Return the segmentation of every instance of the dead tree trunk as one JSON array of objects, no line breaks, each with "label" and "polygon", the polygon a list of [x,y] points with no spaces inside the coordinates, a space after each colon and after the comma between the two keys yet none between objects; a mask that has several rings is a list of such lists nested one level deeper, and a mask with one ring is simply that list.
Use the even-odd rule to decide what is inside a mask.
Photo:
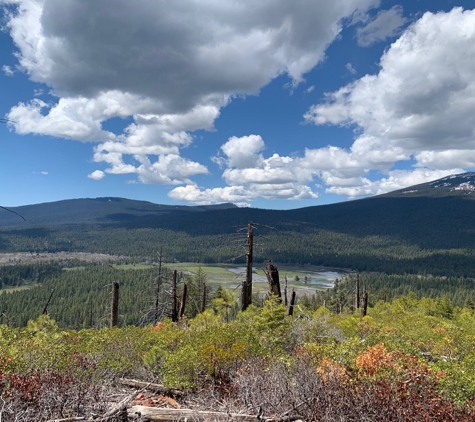
[{"label": "dead tree trunk", "polygon": [[287,307],[288,305],[288,301],[287,290],[288,282],[287,275],[285,275],[285,279],[284,296],[284,306]]},{"label": "dead tree trunk", "polygon": [[155,325],[158,321],[159,307],[159,297],[161,285],[161,278],[162,258],[162,246],[160,249],[159,262],[158,275],[157,279],[156,294],[155,306],[154,321]]},{"label": "dead tree trunk", "polygon": [[359,309],[360,305],[360,284],[359,275],[357,275],[356,280],[356,285],[355,302],[355,309]]},{"label": "dead tree trunk", "polygon": [[171,316],[172,322],[178,322],[178,316],[177,295],[177,270],[174,270],[173,274],[172,285],[172,307]]},{"label": "dead tree trunk", "polygon": [[53,295],[55,291],[55,289],[52,289],[51,293],[47,302],[44,308],[42,313],[43,315],[47,315],[48,314],[47,309],[49,305]]},{"label": "dead tree trunk", "polygon": [[201,307],[201,313],[202,313],[206,310],[207,292],[207,288],[205,283],[203,286],[202,302]]},{"label": "dead tree trunk", "polygon": [[110,324],[111,328],[116,327],[118,324],[118,314],[119,292],[119,283],[114,281],[112,285],[112,290],[111,311],[111,320]]},{"label": "dead tree trunk", "polygon": [[244,301],[242,303],[242,311],[245,311],[252,302],[252,275],[253,253],[253,224],[251,221],[248,225],[248,252],[246,255],[246,283],[245,290],[246,290],[245,294],[243,293],[242,297]]},{"label": "dead tree trunk", "polygon": [[361,315],[366,317],[367,313],[368,297],[368,293],[365,286],[364,288],[362,302]]},{"label": "dead tree trunk", "polygon": [[292,289],[291,295],[290,304],[288,308],[288,316],[292,316],[293,314],[293,309],[295,304],[296,294],[294,289]]},{"label": "dead tree trunk", "polygon": [[241,310],[244,311],[246,310],[247,306],[247,283],[244,279],[244,281],[242,281],[241,300]]},{"label": "dead tree trunk", "polygon": [[265,271],[269,285],[270,293],[275,295],[276,296],[281,300],[281,291],[280,286],[279,273],[277,268],[278,267],[273,264],[271,260],[269,260],[266,267],[266,271]]},{"label": "dead tree trunk", "polygon": [[187,295],[187,286],[188,285],[184,284],[183,289],[180,307],[179,315],[179,319],[183,318],[185,310]]}]

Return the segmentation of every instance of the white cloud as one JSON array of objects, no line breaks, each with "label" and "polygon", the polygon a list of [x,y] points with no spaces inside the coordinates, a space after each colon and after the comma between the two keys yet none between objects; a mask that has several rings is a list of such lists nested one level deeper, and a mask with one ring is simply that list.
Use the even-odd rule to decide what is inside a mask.
[{"label": "white cloud", "polygon": [[159,99],[166,112],[183,112],[199,104],[211,94],[254,93],[280,73],[288,73],[296,82],[320,60],[326,47],[340,31],[339,20],[359,10],[365,10],[375,2],[370,0],[301,1],[289,7],[286,0],[265,0],[251,5],[244,2],[209,0],[205,1],[185,0],[178,2],[168,1],[151,3],[147,0],[111,0],[98,3],[78,0],[2,0],[20,6],[19,13],[10,17],[9,26],[20,51],[20,64],[33,80],[52,86],[62,96],[80,96],[93,97],[102,92],[117,90]]},{"label": "white cloud", "polygon": [[169,192],[168,196],[173,199],[183,201],[204,205],[216,203],[224,203],[228,202],[233,203],[239,206],[250,206],[249,202],[257,198],[256,194],[240,186],[236,186],[220,188],[206,189],[202,190],[198,187],[194,185],[187,185],[185,186],[178,187]]},{"label": "white cloud", "polygon": [[220,147],[224,155],[214,160],[226,167],[222,176],[228,186],[222,188],[202,189],[191,183],[187,186],[176,188],[170,192],[169,196],[174,199],[203,204],[226,202],[232,202],[238,204],[248,204],[257,198],[294,200],[305,199],[317,199],[319,195],[306,185],[314,178],[312,172],[305,168],[302,159],[283,156],[276,154],[266,158],[261,153],[265,148],[265,143],[260,135],[251,135],[240,137],[232,137]]},{"label": "white cloud", "polygon": [[263,151],[265,144],[260,135],[248,135],[250,136],[236,137],[231,137],[226,143],[221,146],[223,153],[228,157],[226,161],[227,165],[231,167],[236,167],[241,169],[254,167],[264,160],[263,159],[262,155],[257,153]]},{"label": "white cloud", "polygon": [[[356,125],[357,137],[349,150],[331,147],[306,151],[307,165],[325,170],[331,177],[350,178],[357,177],[360,182],[346,187],[334,186],[329,188],[329,192],[353,196],[383,192],[393,187],[400,187],[415,180],[426,180],[475,166],[475,46],[475,11],[456,8],[448,13],[427,13],[405,31],[402,35],[381,57],[379,74],[365,76],[335,92],[326,94],[327,102],[312,106],[305,115],[305,119],[318,125],[328,124],[345,126]],[[397,161],[416,159],[415,170],[404,173],[391,173],[391,169]],[[376,182],[371,182],[363,177],[373,168],[389,174],[389,178]]]},{"label": "white cloud", "polygon": [[147,156],[136,156],[136,159],[143,163],[138,167],[137,171],[140,181],[149,184],[168,184],[173,185],[185,183],[191,183],[188,177],[199,174],[207,174],[208,172],[207,168],[199,163],[188,160],[177,155],[170,154],[166,155],[161,155],[155,163],[151,163]]},{"label": "white cloud", "polygon": [[253,184],[237,186],[227,186],[223,188],[201,189],[195,185],[190,185],[178,187],[169,192],[169,197],[176,200],[185,201],[200,204],[208,204],[230,202],[240,206],[250,206],[250,202],[254,201],[260,197],[270,200],[280,199],[289,200],[316,199],[318,195],[312,191],[310,187],[302,185],[297,185],[292,182],[287,184]]},{"label": "white cloud", "polygon": [[345,67],[350,74],[356,74],[357,72],[354,68],[352,64],[351,63],[347,63],[345,66]]},{"label": "white cloud", "polygon": [[[228,0],[192,0],[151,2],[147,0],[103,0],[99,2],[85,2],[81,0],[0,0],[1,4],[18,6],[15,14],[6,9],[7,27],[18,50],[19,68],[33,81],[46,84],[59,101],[51,105],[37,99],[13,107],[8,116],[18,134],[38,134],[101,144],[95,148],[94,160],[111,165],[106,171],[113,174],[135,173],[146,183],[176,183],[207,171],[203,165],[184,160],[185,170],[178,175],[175,164],[181,149],[189,145],[193,139],[188,132],[200,129],[211,130],[220,110],[235,95],[253,95],[278,75],[288,74],[294,87],[324,56],[324,51],[340,32],[342,19],[361,13],[377,4],[378,0],[303,0],[289,6],[288,0],[264,0],[256,3]],[[135,119],[120,136],[102,129],[103,122],[115,117],[125,118],[131,116]],[[136,165],[123,158],[127,155],[138,161],[136,156],[153,156]],[[231,152],[230,160],[246,159]]]},{"label": "white cloud", "polygon": [[104,178],[105,177],[105,173],[103,171],[97,170],[88,175],[89,178],[96,180],[100,180]]},{"label": "white cloud", "polygon": [[[324,148],[306,149],[303,157],[282,157],[276,154],[268,158],[263,156],[264,146],[261,137],[234,138],[222,152],[231,154],[222,160],[227,166],[222,174],[229,188],[237,189],[247,202],[279,191],[285,198],[298,197],[290,188],[306,193],[300,188],[318,180],[324,183],[327,193],[350,197],[380,194],[462,172],[464,168],[475,167],[475,50],[475,11],[464,11],[458,7],[449,13],[427,14],[408,28],[400,38],[382,55],[380,72],[375,75],[367,75],[333,93],[327,94],[327,102],[313,106],[305,116],[306,120],[319,125],[328,124],[347,126],[355,125],[357,137],[350,149],[330,145]],[[219,197],[227,190],[201,190],[194,186],[187,191],[189,200]],[[394,170],[395,163],[415,159],[415,167],[405,170]],[[370,178],[371,170],[378,170],[384,174],[378,181]],[[241,146],[247,145],[247,155],[243,158],[238,156]],[[307,191],[307,198],[316,195],[313,191]],[[181,191],[175,190],[173,194],[178,197]],[[243,159],[233,161],[236,156]]]},{"label": "white cloud", "polygon": [[315,86],[313,85],[309,87],[304,91],[307,93],[311,93],[315,88]]},{"label": "white cloud", "polygon": [[357,41],[359,46],[368,47],[375,43],[397,35],[400,33],[400,28],[409,20],[403,17],[403,7],[397,5],[388,10],[380,11],[373,20],[372,20],[363,27],[357,29]]},{"label": "white cloud", "polygon": [[11,67],[7,65],[3,65],[2,67],[2,71],[3,71],[5,75],[10,77],[13,76],[15,72],[11,69]]}]

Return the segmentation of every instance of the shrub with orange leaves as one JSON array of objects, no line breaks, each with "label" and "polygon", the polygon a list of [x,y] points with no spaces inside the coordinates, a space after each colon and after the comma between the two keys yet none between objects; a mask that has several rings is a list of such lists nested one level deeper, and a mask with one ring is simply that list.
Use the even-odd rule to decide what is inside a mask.
[{"label": "shrub with orange leaves", "polygon": [[152,330],[153,332],[157,332],[161,330],[167,326],[168,325],[164,322],[160,322],[159,320],[154,326]]},{"label": "shrub with orange leaves", "polygon": [[337,381],[340,383],[346,383],[349,378],[348,374],[345,368],[341,364],[334,362],[327,358],[323,358],[319,365],[316,369],[316,372],[320,377],[324,383],[331,381]]},{"label": "shrub with orange leaves", "polygon": [[363,377],[378,378],[384,378],[395,377],[407,383],[429,376],[437,379],[439,374],[433,374],[432,371],[425,362],[419,360],[417,356],[411,355],[396,351],[388,352],[384,343],[380,343],[368,348],[357,356],[355,363],[360,373]]},{"label": "shrub with orange leaves", "polygon": [[356,366],[364,376],[373,376],[377,373],[383,368],[390,367],[392,364],[391,359],[387,352],[386,347],[384,343],[381,343],[374,346],[368,348],[359,354],[356,359]]}]

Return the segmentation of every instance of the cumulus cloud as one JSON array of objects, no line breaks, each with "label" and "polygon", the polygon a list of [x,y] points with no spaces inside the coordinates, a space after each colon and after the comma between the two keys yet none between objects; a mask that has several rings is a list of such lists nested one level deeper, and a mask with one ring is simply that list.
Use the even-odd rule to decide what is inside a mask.
[{"label": "cumulus cloud", "polygon": [[88,175],[88,179],[89,178],[96,180],[100,180],[104,178],[105,177],[105,173],[103,171],[97,170]]},{"label": "cumulus cloud", "polygon": [[173,189],[168,196],[174,199],[202,204],[225,202],[232,202],[237,204],[246,205],[258,198],[295,200],[304,199],[317,199],[319,195],[306,184],[313,179],[313,173],[304,167],[302,159],[274,154],[266,159],[262,153],[265,149],[265,144],[261,135],[253,135],[238,137],[232,137],[220,147],[223,155],[214,159],[225,167],[222,177],[228,186],[223,188],[201,189],[193,184]]},{"label": "cumulus cloud", "polygon": [[368,47],[380,41],[383,41],[388,38],[398,35],[402,26],[409,20],[403,17],[403,8],[397,4],[389,10],[380,11],[373,20],[372,20],[363,27],[357,28],[357,41],[359,46]]},{"label": "cumulus cloud", "polygon": [[[78,0],[0,0],[1,4],[17,7],[5,9],[8,30],[17,48],[18,67],[35,82],[46,84],[58,99],[55,103],[47,103],[37,99],[15,105],[7,116],[18,134],[39,134],[98,143],[93,160],[111,165],[106,171],[113,174],[136,173],[144,183],[177,183],[207,170],[202,164],[185,161],[185,174],[178,174],[175,165],[181,150],[193,141],[190,132],[200,129],[211,130],[220,110],[236,95],[253,95],[274,78],[286,73],[294,86],[303,81],[304,77],[324,56],[325,49],[339,35],[342,19],[361,13],[378,4],[378,0],[303,0],[289,5],[287,0],[265,0],[255,3],[227,0],[192,0],[151,2],[147,0],[104,0],[93,2]],[[102,129],[103,122],[115,117],[125,118],[131,116],[135,120],[120,135]],[[136,156],[151,156],[149,162]],[[247,158],[234,155],[235,160]]]},{"label": "cumulus cloud", "polygon": [[[349,150],[331,146],[306,152],[307,165],[324,170],[329,184],[336,178],[356,178],[360,182],[346,186],[334,185],[329,188],[328,192],[353,196],[379,193],[417,181],[428,180],[475,167],[475,74],[475,10],[454,9],[447,13],[426,13],[406,30],[401,36],[381,57],[379,74],[365,76],[334,92],[327,93],[325,102],[312,106],[305,115],[305,121],[320,125],[356,126],[357,137]],[[397,161],[415,159],[415,170],[404,173],[392,173],[391,169]],[[364,177],[372,169],[379,170],[390,176],[375,183]]]},{"label": "cumulus cloud", "polygon": [[7,65],[3,65],[2,67],[2,71],[3,71],[5,75],[10,77],[13,76],[15,72],[11,69],[11,67]]}]

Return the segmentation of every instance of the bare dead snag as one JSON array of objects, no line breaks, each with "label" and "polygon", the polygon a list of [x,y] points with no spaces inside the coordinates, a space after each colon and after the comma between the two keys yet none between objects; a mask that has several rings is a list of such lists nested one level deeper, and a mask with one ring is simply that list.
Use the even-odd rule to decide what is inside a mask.
[{"label": "bare dead snag", "polygon": [[51,293],[47,302],[44,308],[42,313],[43,315],[47,315],[48,314],[47,309],[49,305],[53,295],[55,291],[55,289],[52,289]]},{"label": "bare dead snag", "polygon": [[287,290],[288,282],[287,275],[285,275],[285,279],[284,296],[284,306],[287,307],[288,305],[288,301]]},{"label": "bare dead snag", "polygon": [[246,255],[246,292],[244,296],[244,293],[242,298],[246,300],[242,303],[242,309],[244,312],[252,302],[252,275],[253,253],[253,224],[251,221],[248,225],[248,252]]},{"label": "bare dead snag", "polygon": [[356,282],[355,303],[355,309],[359,309],[360,307],[360,283],[359,276],[358,274],[356,278]]},{"label": "bare dead snag", "polygon": [[296,294],[294,289],[292,289],[291,296],[290,304],[288,308],[288,316],[292,316],[293,314],[293,309],[295,304]]},{"label": "bare dead snag", "polygon": [[177,293],[177,270],[174,270],[173,274],[172,285],[172,307],[171,316],[172,322],[178,322],[178,314]]},{"label": "bare dead snag", "polygon": [[206,284],[203,284],[202,300],[201,309],[201,313],[203,313],[204,312],[206,308],[207,294],[207,288]]},{"label": "bare dead snag", "polygon": [[112,290],[111,311],[111,320],[110,324],[111,328],[116,327],[118,324],[118,314],[119,292],[119,283],[114,281],[112,284]]},{"label": "bare dead snag", "polygon": [[364,288],[362,302],[361,315],[366,317],[367,313],[368,297],[368,293],[365,286]]},{"label": "bare dead snag", "polygon": [[269,285],[270,293],[276,296],[281,300],[281,291],[280,286],[279,273],[277,268],[278,267],[273,264],[271,260],[270,259],[267,263],[266,269],[265,271]]},{"label": "bare dead snag", "polygon": [[160,249],[159,260],[159,264],[157,282],[156,289],[155,306],[154,321],[155,325],[158,321],[159,307],[159,299],[161,284],[161,279],[162,259],[162,245]]},{"label": "bare dead snag", "polygon": [[183,289],[180,307],[179,314],[179,319],[183,318],[185,310],[187,295],[187,286],[188,285],[184,284]]}]

